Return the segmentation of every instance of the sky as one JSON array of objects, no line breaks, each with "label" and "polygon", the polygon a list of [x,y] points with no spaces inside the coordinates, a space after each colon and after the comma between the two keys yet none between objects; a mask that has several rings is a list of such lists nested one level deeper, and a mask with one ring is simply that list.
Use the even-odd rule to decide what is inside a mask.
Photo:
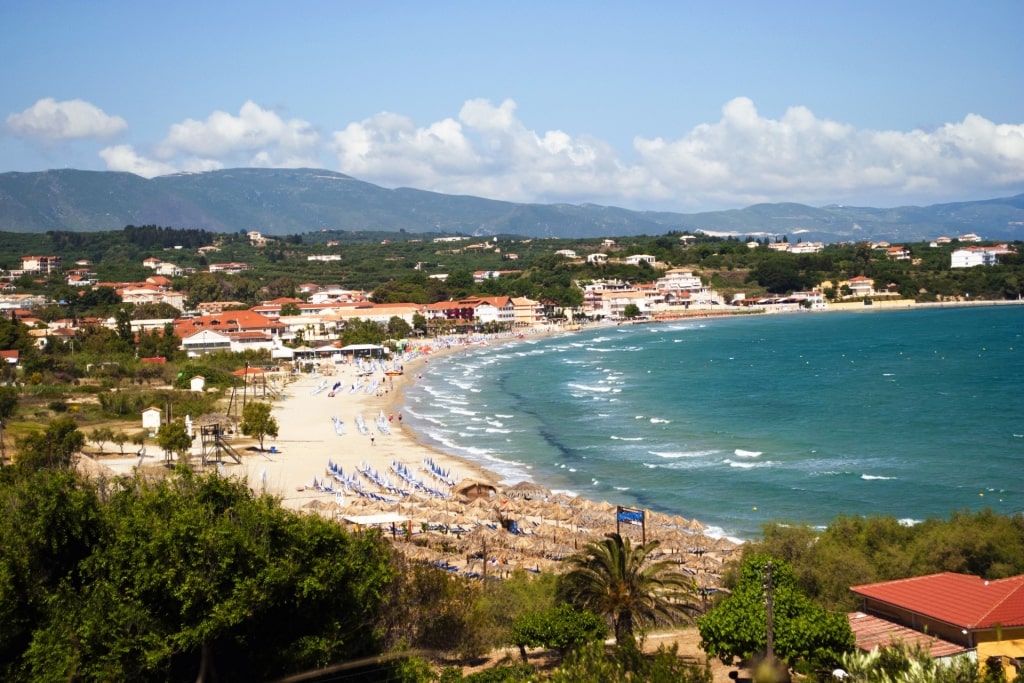
[{"label": "sky", "polygon": [[740,208],[765,201],[888,207],[993,198],[1024,193],[1024,3],[1020,0],[933,0],[636,2],[517,0],[513,2],[274,1],[0,0],[0,173],[69,168],[131,172],[143,177],[241,167],[324,168],[389,188],[406,187],[520,202],[598,204],[639,210],[698,211]]}]

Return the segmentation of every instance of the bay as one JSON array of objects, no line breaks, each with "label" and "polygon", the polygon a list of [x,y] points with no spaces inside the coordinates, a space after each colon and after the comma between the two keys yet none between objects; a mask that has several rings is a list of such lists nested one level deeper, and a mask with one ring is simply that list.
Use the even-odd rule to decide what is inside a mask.
[{"label": "bay", "polygon": [[773,521],[826,525],[838,515],[891,515],[909,522],[948,516],[953,510],[990,508],[1003,514],[1024,511],[1024,307],[1003,306],[860,313],[807,313],[620,326],[477,347],[432,360],[405,394],[405,419],[425,443],[488,467],[509,483],[527,479],[596,500],[695,517],[723,535],[741,539],[756,538],[763,523]]}]

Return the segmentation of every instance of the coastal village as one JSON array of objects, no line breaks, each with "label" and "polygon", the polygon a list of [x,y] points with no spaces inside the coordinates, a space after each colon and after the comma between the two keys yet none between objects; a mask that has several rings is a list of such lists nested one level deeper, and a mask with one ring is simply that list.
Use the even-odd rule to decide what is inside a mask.
[{"label": "coastal village", "polygon": [[[149,467],[185,462],[243,478],[253,491],[275,495],[284,507],[333,520],[351,529],[379,528],[404,556],[474,580],[504,579],[517,572],[558,573],[562,562],[596,539],[614,532],[638,544],[659,541],[654,560],[667,561],[693,580],[705,609],[726,590],[722,579],[728,565],[741,558],[742,544],[708,534],[699,520],[577,498],[528,481],[507,482],[472,464],[425,447],[402,421],[402,389],[431,371],[430,358],[534,336],[569,333],[591,324],[611,325],[737,314],[822,311],[872,306],[913,306],[885,284],[862,275],[783,295],[726,298],[706,284],[697,269],[671,266],[643,254],[625,257],[626,263],[648,265],[656,277],[641,283],[611,279],[579,282],[583,305],[570,311],[524,297],[476,296],[433,303],[374,303],[367,292],[311,282],[298,285],[299,296],[273,298],[251,307],[236,301],[201,301],[181,317],[131,320],[133,334],[172,333],[189,359],[219,352],[258,353],[269,362],[237,372],[241,388],[231,393],[235,411],[247,401],[270,401],[279,430],[267,450],[242,435],[236,414],[186,416],[191,446],[177,453],[121,455],[112,442],[85,449],[79,466],[90,475],[118,477]],[[1024,658],[1024,575],[989,582],[974,576],[945,573],[849,588],[861,599],[862,609],[847,615],[858,648],[867,652],[896,641],[922,648],[939,661],[966,656],[981,664],[997,660],[1011,678]],[[80,260],[67,270],[58,256],[27,256],[9,278],[60,273],[70,287],[111,287],[125,304],[167,304],[183,312],[186,298],[173,282],[188,271],[153,255],[142,262],[154,274],[139,282],[99,282],[90,262]],[[9,291],[0,294],[0,312],[27,325],[38,345],[74,339],[83,325],[117,328],[117,319],[66,318],[47,323],[33,315],[41,298]],[[355,319],[387,326],[397,318],[417,333],[388,345],[342,345],[338,336]],[[981,238],[967,234],[957,239],[965,246],[952,252],[951,268],[991,266],[1014,250],[1008,245],[968,246]],[[615,258],[615,241],[606,239],[602,250],[582,256],[569,249],[555,254],[568,261],[605,262]],[[173,417],[152,405],[140,413],[138,426],[153,436]],[[881,243],[870,246],[882,259],[911,259],[904,247]],[[210,263],[209,273],[240,273],[250,269],[245,262]],[[777,243],[770,249],[811,254],[824,245]],[[16,376],[19,360],[17,350],[5,349],[0,354]],[[515,271],[477,271],[472,275],[477,283]],[[193,376],[186,391],[205,392],[204,376]],[[728,680],[726,668],[716,667],[715,680]],[[252,244],[266,244],[262,234],[249,233]],[[158,364],[165,359],[154,357],[140,360]]]}]

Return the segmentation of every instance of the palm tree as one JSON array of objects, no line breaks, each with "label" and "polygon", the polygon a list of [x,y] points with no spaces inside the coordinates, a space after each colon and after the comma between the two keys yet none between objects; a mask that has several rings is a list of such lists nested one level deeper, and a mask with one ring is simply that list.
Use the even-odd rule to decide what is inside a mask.
[{"label": "palm tree", "polygon": [[582,552],[565,559],[572,568],[560,578],[559,590],[564,599],[574,605],[611,618],[618,643],[632,641],[635,625],[664,622],[674,623],[690,617],[696,610],[696,585],[693,579],[672,569],[673,563],[651,561],[649,556],[659,545],[658,541],[633,546],[628,539],[624,539],[617,533],[610,533],[604,540],[588,543]]}]

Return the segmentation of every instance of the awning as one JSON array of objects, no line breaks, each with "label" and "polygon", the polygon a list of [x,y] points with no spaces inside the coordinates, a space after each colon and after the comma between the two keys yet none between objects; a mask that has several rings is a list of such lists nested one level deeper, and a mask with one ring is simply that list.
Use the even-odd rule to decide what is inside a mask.
[{"label": "awning", "polygon": [[346,521],[363,526],[368,526],[390,524],[401,524],[409,521],[409,517],[392,513],[384,513],[373,515],[348,515],[341,517]]}]

